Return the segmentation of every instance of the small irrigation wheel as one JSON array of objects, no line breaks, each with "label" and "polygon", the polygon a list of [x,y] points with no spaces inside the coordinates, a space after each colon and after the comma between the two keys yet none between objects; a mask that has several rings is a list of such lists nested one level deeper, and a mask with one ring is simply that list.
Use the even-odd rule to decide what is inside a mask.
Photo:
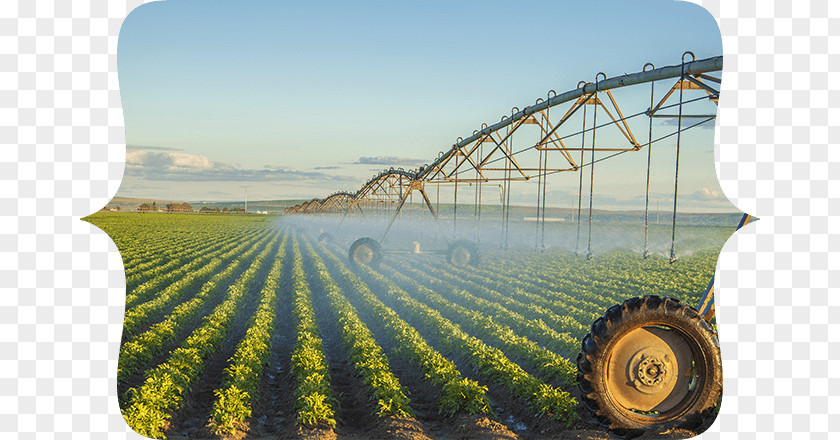
[{"label": "small irrigation wheel", "polygon": [[632,436],[644,430],[666,430],[674,427],[691,429],[706,428],[714,418],[722,389],[722,371],[719,344],[715,333],[704,319],[692,308],[674,299],[648,296],[641,298],[633,298],[610,308],[603,317],[593,323],[591,331],[582,341],[582,351],[578,357],[578,381],[582,394],[582,402],[600,424],[620,435]]},{"label": "small irrigation wheel", "polygon": [[460,268],[464,268],[468,266],[477,266],[479,261],[479,255],[478,248],[475,243],[464,240],[459,240],[450,245],[446,252],[447,260],[452,265]]},{"label": "small irrigation wheel", "polygon": [[349,250],[349,261],[355,266],[376,266],[382,260],[382,254],[381,245],[375,240],[371,238],[365,237],[357,240],[352,244]]}]

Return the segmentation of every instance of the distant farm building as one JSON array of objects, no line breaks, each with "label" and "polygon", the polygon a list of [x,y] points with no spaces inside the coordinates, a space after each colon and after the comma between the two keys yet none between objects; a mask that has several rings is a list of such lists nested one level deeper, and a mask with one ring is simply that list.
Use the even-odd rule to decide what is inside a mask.
[{"label": "distant farm building", "polygon": [[186,203],[171,203],[166,205],[166,211],[170,213],[192,213],[193,210],[190,204]]}]

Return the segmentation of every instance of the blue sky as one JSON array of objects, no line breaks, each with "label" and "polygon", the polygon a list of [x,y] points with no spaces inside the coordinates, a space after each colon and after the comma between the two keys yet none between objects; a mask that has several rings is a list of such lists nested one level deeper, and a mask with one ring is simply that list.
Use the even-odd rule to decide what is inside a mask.
[{"label": "blue sky", "polygon": [[[428,161],[482,124],[496,122],[514,106],[522,108],[552,89],[560,92],[575,88],[579,80],[591,81],[599,70],[611,77],[640,70],[646,61],[660,66],[677,64],[683,51],[691,50],[701,59],[722,53],[719,31],[713,18],[698,5],[673,1],[403,2],[312,2],[169,0],[145,4],[135,9],[124,22],[119,38],[118,65],[128,144],[126,174],[118,195],[190,200],[240,200],[247,185],[250,199],[321,197],[337,190],[355,190],[375,172],[390,166],[412,167]],[[686,194],[712,194],[703,209],[727,209],[728,203],[719,192],[713,165],[713,129],[697,129],[684,158]],[[639,169],[637,157],[598,170],[598,190],[604,202],[639,200],[638,184],[627,189],[623,167]],[[563,176],[551,181],[557,204],[564,205],[577,177]],[[673,171],[663,172],[654,180],[664,199],[672,189]],[[673,168],[673,158],[663,153],[659,169]],[[531,192],[526,184],[511,194]]]}]

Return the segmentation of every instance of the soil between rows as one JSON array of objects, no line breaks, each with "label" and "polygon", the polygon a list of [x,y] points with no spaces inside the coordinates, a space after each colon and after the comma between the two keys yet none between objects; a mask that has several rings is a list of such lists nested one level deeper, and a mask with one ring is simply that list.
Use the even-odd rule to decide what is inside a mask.
[{"label": "soil between rows", "polygon": [[[185,323],[173,338],[169,339],[159,354],[155,355],[145,368],[140,369],[123,382],[118,384],[118,396],[122,399],[128,389],[143,385],[145,372],[154,368],[166,361],[173,349],[180,346],[193,331],[201,325],[205,316],[223,301],[228,288],[234,284],[246,270],[250,264],[244,264],[232,274],[229,282],[217,287],[217,293],[211,297],[207,301],[189,322]],[[189,295],[181,300],[182,303],[191,300],[200,290],[202,285],[210,279],[212,275],[193,288]],[[165,321],[173,307],[165,314],[158,316],[154,323]],[[153,324],[146,323],[135,335],[139,335],[148,330]],[[258,275],[264,279],[268,269],[264,268]],[[262,247],[254,253],[253,259],[265,248]],[[263,246],[269,246],[267,241]],[[233,260],[227,263],[232,264]]]},{"label": "soil between rows", "polygon": [[[577,411],[583,418],[572,426],[567,428],[562,423],[535,417],[524,401],[511,395],[502,385],[488,383],[482,375],[469,365],[468,361],[460,356],[440,350],[437,338],[422,329],[422,325],[409,317],[400,315],[417,329],[430,345],[455,363],[464,376],[488,386],[487,396],[491,399],[497,420],[486,417],[470,416],[460,416],[452,420],[447,420],[441,416],[433,417],[418,417],[431,428],[433,438],[447,439],[488,438],[551,439],[604,439],[617,438],[599,426],[584,407],[579,403]],[[425,401],[430,398],[428,390],[431,386],[427,383],[418,387],[412,380],[411,368],[405,369],[405,363],[394,357],[389,357],[393,372],[409,390],[422,389],[427,395]],[[697,432],[681,429],[675,429],[664,432],[648,432],[637,438],[644,439],[684,439],[696,436]],[[369,324],[374,321],[349,297],[360,312],[360,316],[373,332],[377,340],[388,353],[391,347],[388,342],[383,343],[379,326]],[[369,288],[384,302],[391,308],[393,304],[378,286],[378,283],[363,274],[357,273]],[[565,387],[564,390],[568,392],[580,402],[578,387]],[[325,263],[332,274],[339,273],[335,265],[324,258]],[[333,252],[346,266],[349,262],[344,254]],[[416,396],[412,390],[412,408],[415,408]],[[408,263],[403,259],[402,264]],[[419,270],[423,269],[415,266]]]},{"label": "soil between rows", "polygon": [[377,410],[367,390],[349,360],[349,352],[344,346],[336,321],[332,313],[329,301],[313,266],[311,258],[305,250],[301,249],[303,256],[303,265],[312,296],[312,301],[316,318],[321,334],[324,351],[329,366],[330,378],[330,385],[333,391],[333,397],[337,399],[339,403],[336,409],[336,434],[355,433],[362,433],[372,430],[376,425],[376,419],[373,413]]},{"label": "soil between rows", "polygon": [[[272,345],[272,355],[264,372],[259,396],[254,403],[254,411],[246,431],[236,438],[257,439],[355,440],[368,439],[408,439],[413,440],[440,439],[606,439],[615,438],[595,424],[583,408],[578,408],[583,420],[568,429],[559,423],[535,418],[522,400],[513,397],[500,385],[488,385],[488,391],[497,417],[459,415],[451,419],[436,414],[438,391],[423,379],[419,367],[389,354],[394,344],[385,335],[380,322],[351,295],[347,296],[389,358],[393,372],[410,392],[411,404],[418,418],[393,418],[377,419],[373,413],[376,409],[366,388],[350,363],[327,298],[313,268],[309,255],[303,250],[304,270],[311,288],[316,315],[330,368],[331,384],[338,402],[336,430],[294,427],[294,404],[292,379],[287,369],[294,344],[294,324],[291,315],[291,240],[288,241],[277,307],[277,325]],[[205,427],[213,400],[212,391],[220,386],[222,372],[237,343],[243,336],[257,303],[255,296],[259,289],[257,282],[221,350],[208,360],[206,369],[184,406],[173,418],[167,437],[178,440],[216,438]],[[645,433],[639,439],[682,439],[696,436],[695,431],[673,430],[661,433]],[[465,359],[443,352],[465,376],[487,384]],[[324,258],[330,273],[341,287],[345,287],[344,279],[333,263]],[[360,275],[373,292],[387,304],[391,305],[371,281]],[[416,327],[434,348],[440,346],[435,338]],[[268,265],[258,275],[260,280],[265,279]],[[344,264],[348,263],[344,254],[337,254]],[[578,398],[576,386],[568,391]],[[518,423],[524,424],[525,430],[515,429]]]},{"label": "soil between rows", "polygon": [[224,375],[224,369],[229,365],[229,361],[246,332],[259,304],[261,288],[271,268],[279,248],[279,242],[272,248],[262,266],[256,274],[251,289],[241,300],[228,334],[220,345],[221,349],[212,354],[205,362],[205,368],[195,384],[185,398],[181,410],[175,413],[171,420],[167,432],[191,438],[208,438],[212,436],[207,424],[212,412],[212,404],[215,399],[214,390],[221,388]]},{"label": "soil between rows", "polygon": [[287,241],[282,277],[277,299],[275,332],[272,338],[271,353],[268,365],[265,367],[257,398],[253,405],[252,419],[249,423],[249,438],[275,435],[289,431],[294,427],[295,416],[294,385],[289,370],[292,352],[296,342],[294,320],[292,314],[292,283],[293,257],[292,240],[291,235]]}]

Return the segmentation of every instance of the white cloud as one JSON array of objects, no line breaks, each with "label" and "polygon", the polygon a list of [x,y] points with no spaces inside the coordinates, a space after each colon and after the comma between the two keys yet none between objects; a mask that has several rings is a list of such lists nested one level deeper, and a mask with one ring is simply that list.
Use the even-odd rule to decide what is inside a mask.
[{"label": "white cloud", "polygon": [[373,157],[361,157],[356,161],[351,164],[376,165],[405,166],[418,166],[424,163],[422,160],[402,157],[390,156],[377,156]]},{"label": "white cloud", "polygon": [[217,166],[205,156],[176,152],[154,152],[131,149],[127,149],[126,154],[126,162],[127,166],[138,167],[158,167],[170,170],[176,170],[180,168],[197,169],[209,170]]},{"label": "white cloud", "polygon": [[722,192],[717,190],[711,190],[707,188],[703,188],[698,192],[694,194],[699,198],[706,199],[721,199],[725,198]]},{"label": "white cloud", "polygon": [[126,154],[126,174],[138,177],[147,182],[178,181],[187,182],[241,182],[312,181],[354,182],[359,180],[351,177],[324,173],[316,171],[303,171],[285,168],[267,166],[260,169],[251,169],[222,162],[214,162],[205,156],[178,152],[165,152],[147,151],[128,148]]}]

